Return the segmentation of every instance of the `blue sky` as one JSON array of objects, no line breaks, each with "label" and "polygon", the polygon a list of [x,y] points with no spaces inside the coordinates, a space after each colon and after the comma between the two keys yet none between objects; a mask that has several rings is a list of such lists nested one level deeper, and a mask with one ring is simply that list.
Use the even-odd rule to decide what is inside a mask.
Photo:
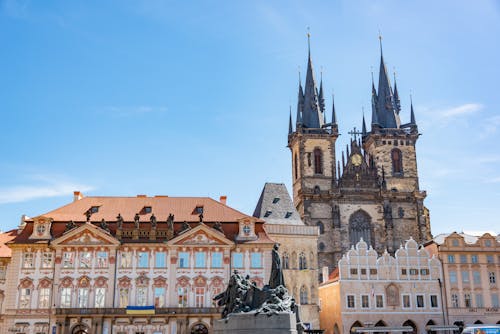
[{"label": "blue sky", "polygon": [[370,117],[371,67],[377,76],[379,59],[378,30],[383,34],[384,54],[390,72],[395,68],[402,105],[402,122],[409,120],[409,98],[412,93],[420,136],[417,151],[421,188],[427,190],[433,234],[455,230],[500,232],[497,208],[500,198],[500,151],[497,144],[500,139],[500,42],[500,4],[495,1],[212,1],[183,2],[151,1],[55,1],[1,0],[0,4],[0,114],[0,206],[2,231],[17,226],[22,213],[34,217],[71,201],[73,189],[88,195],[133,196],[139,194],[181,196],[228,196],[228,204],[251,215],[265,181],[291,183],[290,153],[286,147],[289,105],[295,110],[299,67],[304,72],[307,54],[306,30],[310,26],[312,55],[317,77],[322,67],[325,91],[334,93],[341,136],[336,147],[338,152],[345,147],[350,129],[360,126],[363,106]]}]

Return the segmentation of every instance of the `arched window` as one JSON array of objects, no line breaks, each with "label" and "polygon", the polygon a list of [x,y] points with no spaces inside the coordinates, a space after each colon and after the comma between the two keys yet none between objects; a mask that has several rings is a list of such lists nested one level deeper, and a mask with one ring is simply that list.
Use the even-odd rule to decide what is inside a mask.
[{"label": "arched window", "polygon": [[355,332],[356,334],[356,329],[359,327],[363,327],[363,325],[358,321],[357,321],[351,326],[350,331],[350,333],[354,334]]},{"label": "arched window", "polygon": [[315,174],[323,174],[323,155],[321,149],[317,148],[315,148],[314,151],[314,170]]},{"label": "arched window", "polygon": [[193,325],[191,329],[191,334],[208,334],[208,328],[202,323],[198,323],[194,325]]},{"label": "arched window", "polygon": [[322,242],[321,241],[318,245],[318,250],[320,251],[324,251],[325,249],[325,244]]},{"label": "arched window", "polygon": [[295,152],[294,159],[294,174],[296,180],[298,177],[298,162],[297,155]]},{"label": "arched window", "polygon": [[412,334],[416,334],[417,332],[417,327],[415,323],[411,320],[408,320],[406,321],[401,325],[405,326],[409,326],[413,328],[414,329],[410,332],[406,332],[404,333]]},{"label": "arched window", "polygon": [[324,225],[320,220],[319,222],[318,220],[317,225],[319,229],[320,234],[324,234]]},{"label": "arched window", "polygon": [[282,268],[285,269],[289,269],[289,256],[287,252],[285,252],[284,254],[283,252],[282,261]]},{"label": "arched window", "polygon": [[391,155],[393,174],[396,175],[402,175],[403,171],[402,154],[401,150],[395,148],[391,151]]},{"label": "arched window", "polygon": [[302,251],[299,256],[299,268],[300,270],[307,269],[307,260],[306,256]]},{"label": "arched window", "polygon": [[307,287],[304,285],[303,285],[300,290],[300,304],[308,304],[308,294]]},{"label": "arched window", "polygon": [[349,219],[349,237],[351,245],[355,245],[359,242],[361,238],[369,245],[371,245],[371,218],[368,213],[360,209],[352,214]]}]

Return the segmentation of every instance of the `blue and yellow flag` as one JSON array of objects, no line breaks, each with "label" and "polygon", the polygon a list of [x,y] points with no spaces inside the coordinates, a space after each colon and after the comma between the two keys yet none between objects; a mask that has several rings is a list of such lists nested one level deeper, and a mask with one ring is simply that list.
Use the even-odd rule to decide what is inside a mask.
[{"label": "blue and yellow flag", "polygon": [[148,315],[155,314],[155,307],[153,306],[127,306],[126,310],[126,314],[135,315]]}]

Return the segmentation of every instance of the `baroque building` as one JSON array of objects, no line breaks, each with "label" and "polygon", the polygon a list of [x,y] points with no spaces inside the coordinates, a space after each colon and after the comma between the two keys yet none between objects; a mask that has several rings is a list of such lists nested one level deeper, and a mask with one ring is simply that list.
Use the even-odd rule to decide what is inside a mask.
[{"label": "baroque building", "polygon": [[232,270],[237,270],[246,275],[260,287],[268,282],[271,263],[271,250],[274,243],[264,228],[264,220],[244,214],[227,206],[225,196],[219,201],[203,197],[138,196],[134,197],[84,197],[76,191],[74,202],[37,217],[26,219],[19,229],[1,237],[9,248],[0,247],[0,267],[8,263],[4,279],[0,278],[0,334],[19,333],[88,334],[92,333],[117,334],[169,334],[210,333],[213,319],[220,318],[220,310],[213,302],[213,297],[225,290]]},{"label": "baroque building", "polygon": [[303,223],[293,204],[285,185],[281,183],[266,183],[260,197],[254,212],[254,216],[265,221],[264,228],[270,238],[280,244],[281,263],[286,286],[290,293],[300,305],[301,320],[310,328],[319,328],[319,306],[317,293],[318,289],[317,244],[319,228],[315,226],[308,226]]},{"label": "baroque building", "polygon": [[448,322],[461,328],[466,325],[483,323],[488,324],[500,323],[500,285],[498,281],[500,277],[500,239],[488,233],[479,236],[454,232],[447,234],[441,234],[425,244],[426,250],[440,259],[443,265],[445,290],[444,299],[448,309]]},{"label": "baroque building", "polygon": [[419,134],[412,103],[409,110],[410,122],[402,123],[399,115],[402,111],[397,85],[391,86],[381,48],[380,68],[378,90],[372,80],[372,111],[371,128],[367,127],[363,115],[361,131],[354,130],[349,132],[352,137],[344,152],[337,156],[336,141],[339,136],[337,116],[333,102],[331,120],[327,122],[325,98],[322,79],[318,87],[313,68],[311,53],[309,48],[305,86],[299,81],[299,87],[296,120],[294,128],[291,113],[289,120],[288,145],[291,151],[292,166],[293,202],[305,225],[318,226],[321,232],[318,243],[318,253],[319,267],[327,266],[331,269],[335,267],[340,257],[362,238],[380,254],[387,250],[392,254],[407,240],[412,236],[419,244],[431,239],[429,213],[423,202],[427,194],[419,188],[416,147]]},{"label": "baroque building", "polygon": [[341,257],[336,268],[328,277],[325,269],[324,279],[319,288],[319,296],[321,305],[320,318],[321,327],[328,334],[353,333],[378,333],[401,332],[416,334],[421,333],[432,333],[439,330],[452,330],[457,328],[453,326],[446,326],[446,311],[442,297],[442,265],[436,256],[431,256],[427,250],[419,247],[415,240],[410,239],[395,252],[395,257],[386,252],[379,256],[375,250],[364,241],[360,241]]}]

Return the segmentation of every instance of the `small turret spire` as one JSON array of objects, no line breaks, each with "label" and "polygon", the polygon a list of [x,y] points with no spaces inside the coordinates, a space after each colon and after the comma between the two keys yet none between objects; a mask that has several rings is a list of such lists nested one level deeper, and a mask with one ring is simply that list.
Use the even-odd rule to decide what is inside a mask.
[{"label": "small turret spire", "polygon": [[363,108],[362,125],[362,137],[365,137],[367,134],[366,124],[365,119],[364,112],[364,108]]},{"label": "small turret spire", "polygon": [[412,95],[410,93],[411,109],[410,124],[414,126],[416,126],[416,121],[414,111],[412,99]]},{"label": "small turret spire", "polygon": [[292,118],[291,106],[290,104],[289,120],[289,129],[288,133],[289,135],[293,133]]},{"label": "small turret spire", "polygon": [[397,87],[396,78],[396,72],[395,69],[393,74],[394,76],[394,100],[396,108],[396,113],[399,114],[401,110],[400,100]]},{"label": "small turret spire", "polygon": [[334,95],[333,93],[332,96],[332,124],[337,124],[337,120],[335,108]]}]

